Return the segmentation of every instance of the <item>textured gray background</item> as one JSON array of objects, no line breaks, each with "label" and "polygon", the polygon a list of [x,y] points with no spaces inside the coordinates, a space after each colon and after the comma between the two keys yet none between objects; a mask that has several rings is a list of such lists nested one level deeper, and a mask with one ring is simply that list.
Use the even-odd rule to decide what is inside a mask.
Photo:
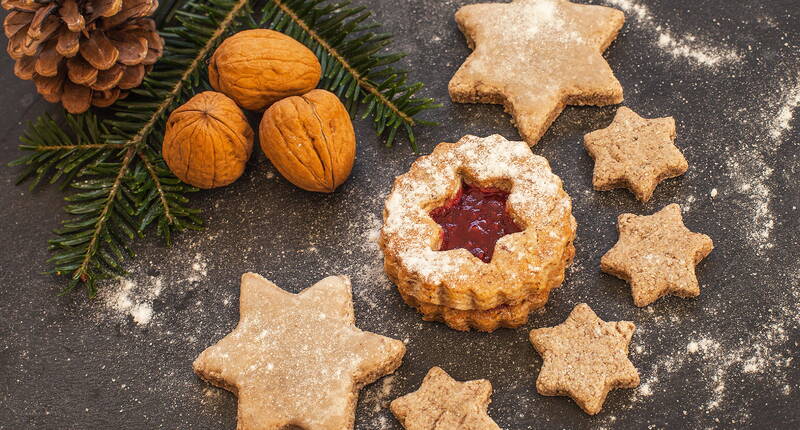
[{"label": "textured gray background", "polygon": [[[659,185],[650,203],[641,205],[625,190],[598,193],[591,190],[591,162],[581,143],[583,133],[608,125],[616,108],[567,108],[533,151],[548,158],[573,199],[578,228],[576,263],[543,312],[536,313],[525,327],[488,334],[454,332],[436,323],[423,323],[412,309],[406,307],[381,275],[380,257],[369,237],[379,225],[382,200],[394,176],[405,171],[415,157],[405,146],[384,149],[366,122],[357,123],[358,161],[351,179],[331,196],[301,192],[280,178],[257,149],[242,179],[227,188],[195,194],[192,203],[203,210],[208,230],[181,234],[170,249],[151,237],[136,244],[138,258],[129,262],[130,280],[143,289],[161,279],[164,291],[156,297],[133,296],[153,305],[154,317],[148,325],[136,325],[129,315],[111,310],[107,295],[89,303],[81,292],[57,298],[64,281],[43,275],[47,239],[63,218],[61,193],[52,187],[32,192],[14,185],[17,169],[0,167],[0,218],[5,222],[0,234],[0,428],[235,428],[236,400],[230,393],[207,386],[190,371],[193,358],[237,324],[238,277],[245,271],[257,271],[294,292],[331,273],[352,275],[358,324],[365,329],[408,340],[408,353],[395,378],[363,389],[357,416],[357,429],[399,428],[384,402],[415,389],[429,367],[437,364],[459,379],[489,378],[495,388],[490,413],[502,427],[516,429],[631,427],[797,428],[800,423],[798,354],[800,289],[798,191],[800,119],[777,137],[769,133],[790,89],[800,82],[800,5],[796,1],[710,2],[646,0],[652,21],[628,14],[625,28],[605,55],[625,89],[626,104],[644,116],[676,116],[679,144],[691,164],[686,175]],[[541,362],[526,339],[531,328],[560,323],[576,303],[586,301],[606,320],[632,320],[638,325],[630,357],[643,376],[641,389],[612,391],[601,414],[589,418],[567,398],[538,396],[533,383]],[[418,129],[422,153],[430,152],[437,142],[457,139],[465,134],[519,136],[499,106],[450,104],[446,83],[469,52],[451,16],[463,1],[372,1],[377,17],[397,38],[395,48],[410,52],[404,62],[427,87],[423,94],[444,101],[445,107],[428,115],[442,126]],[[686,225],[713,238],[717,249],[697,269],[704,293],[695,301],[668,297],[643,310],[633,307],[627,285],[598,271],[599,258],[616,240],[615,219],[622,212],[651,213],[672,202],[684,204]],[[37,97],[32,84],[14,78],[11,61],[3,55],[0,65],[0,143],[2,164],[20,156],[16,146],[25,122],[55,108]],[[659,49],[657,25],[679,38],[694,33],[699,43],[735,50],[741,59],[710,68]],[[110,282],[107,293],[120,287]]]}]

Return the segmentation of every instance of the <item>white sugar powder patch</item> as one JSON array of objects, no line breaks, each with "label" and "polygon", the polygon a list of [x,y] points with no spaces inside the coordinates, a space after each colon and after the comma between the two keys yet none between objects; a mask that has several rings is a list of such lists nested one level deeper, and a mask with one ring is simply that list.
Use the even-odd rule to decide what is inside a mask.
[{"label": "white sugar powder patch", "polygon": [[149,277],[142,282],[138,282],[127,278],[120,279],[116,284],[102,286],[96,299],[101,306],[103,311],[108,317],[120,319],[131,317],[137,325],[144,326],[149,324],[153,316],[152,302],[162,293],[162,279],[158,277]]},{"label": "white sugar powder patch", "polygon": [[725,63],[737,62],[741,58],[737,51],[726,47],[713,46],[708,43],[703,43],[694,35],[688,34],[680,36],[674,34],[662,25],[658,24],[648,7],[633,0],[605,0],[607,4],[618,8],[632,16],[641,28],[651,32],[656,36],[655,44],[673,57],[688,60],[696,64],[706,67],[715,67]]},{"label": "white sugar powder patch", "polygon": [[782,84],[771,91],[769,96],[762,101],[759,109],[741,108],[737,113],[741,126],[750,129],[747,138],[726,147],[728,173],[735,188],[733,197],[741,199],[740,204],[750,212],[750,218],[746,221],[748,245],[761,257],[767,257],[767,252],[774,248],[773,231],[777,222],[771,208],[774,196],[770,187],[770,181],[774,173],[772,158],[784,140],[785,133],[791,129],[795,112],[800,104],[800,73],[795,72],[791,78],[783,79]]},{"label": "white sugar powder patch", "polygon": [[787,89],[783,103],[781,104],[777,114],[771,122],[771,127],[769,131],[772,138],[777,140],[781,138],[784,132],[790,129],[791,123],[794,117],[794,113],[800,104],[800,74],[794,87]]},{"label": "white sugar powder patch", "polygon": [[[131,276],[100,286],[97,298],[88,304],[98,307],[97,317],[104,320],[117,321],[131,320],[139,326],[147,326],[156,316],[152,305],[160,296],[164,288],[165,280],[160,276],[152,276],[136,274],[134,269]],[[207,263],[202,254],[195,254],[188,264],[186,270],[181,279],[170,281],[170,284],[178,284],[184,282],[194,283],[203,280],[207,275]]]}]

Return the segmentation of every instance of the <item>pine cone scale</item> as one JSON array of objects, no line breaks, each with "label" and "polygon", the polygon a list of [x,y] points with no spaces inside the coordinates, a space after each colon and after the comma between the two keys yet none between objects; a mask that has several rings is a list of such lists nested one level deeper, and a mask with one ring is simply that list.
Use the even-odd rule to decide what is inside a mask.
[{"label": "pine cone scale", "polygon": [[148,51],[148,43],[145,38],[141,38],[129,33],[118,33],[116,34],[111,34],[110,39],[119,52],[119,56],[118,61],[125,65],[131,66],[140,64],[146,58]]},{"label": "pine cone scale", "polygon": [[108,70],[99,71],[96,81],[91,87],[91,89],[102,91],[110,90],[120,82],[124,73],[124,65],[116,64]]},{"label": "pine cone scale", "polygon": [[38,56],[35,66],[35,72],[40,75],[50,77],[57,75],[59,70],[59,66],[63,58],[57,51],[56,48],[57,40],[49,40]]},{"label": "pine cone scale", "polygon": [[58,37],[58,42],[56,48],[59,53],[64,57],[69,58],[73,57],[79,52],[79,42],[81,34],[80,32],[75,32],[71,31],[66,27],[62,27],[61,31]]},{"label": "pine cone scale", "polygon": [[34,1],[30,0],[2,0],[2,7],[7,10],[16,10],[21,11],[34,12],[40,8],[40,4]]},{"label": "pine cone scale", "polygon": [[118,84],[120,89],[131,89],[139,86],[144,78],[145,72],[145,66],[142,64],[137,64],[139,65],[126,67],[123,75],[121,79]]},{"label": "pine cone scale", "polygon": [[120,53],[103,31],[94,31],[88,40],[81,42],[79,53],[85,60],[94,67],[100,70],[106,70],[110,68],[116,63]]},{"label": "pine cone scale", "polygon": [[123,6],[123,0],[88,0],[86,9],[91,12],[92,20],[93,21],[98,18],[102,17],[107,18],[117,15],[121,10]]},{"label": "pine cone scale", "polygon": [[85,23],[84,17],[80,14],[76,0],[64,0],[59,12],[61,19],[66,25],[69,31],[74,32],[78,32],[84,29]]},{"label": "pine cone scale", "polygon": [[4,32],[6,37],[9,38],[13,37],[16,33],[23,29],[29,23],[32,18],[32,14],[25,12],[13,11],[8,14],[4,20]]},{"label": "pine cone scale", "polygon": [[54,103],[60,101],[63,90],[64,82],[64,78],[62,74],[52,77],[46,77],[34,74],[33,80],[39,93],[48,101]]},{"label": "pine cone scale", "polygon": [[27,37],[27,30],[28,26],[24,26],[22,30],[19,31],[10,38],[7,45],[7,52],[12,59],[17,60],[21,59],[25,56],[24,49],[24,44]]},{"label": "pine cone scale", "polygon": [[96,82],[99,72],[96,68],[93,67],[80,56],[71,57],[66,63],[67,67],[67,72],[69,80],[79,85],[90,86]]},{"label": "pine cone scale", "polygon": [[62,104],[67,111],[74,114],[76,113],[85,112],[91,106],[92,94],[91,88],[73,83],[71,81],[67,80],[64,85],[63,93],[61,99]]},{"label": "pine cone scale", "polygon": [[24,57],[15,63],[14,70],[15,75],[21,79],[26,80],[30,80],[33,78],[35,71],[36,57]]}]

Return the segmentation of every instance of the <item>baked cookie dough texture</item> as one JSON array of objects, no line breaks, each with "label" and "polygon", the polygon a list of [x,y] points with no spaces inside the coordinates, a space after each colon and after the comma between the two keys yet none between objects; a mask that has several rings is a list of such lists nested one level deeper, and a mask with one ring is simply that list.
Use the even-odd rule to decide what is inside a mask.
[{"label": "baked cookie dough texture", "polygon": [[[379,242],[384,254],[384,268],[406,302],[420,311],[426,321],[443,321],[453,329],[491,331],[499,327],[516,327],[525,323],[531,310],[544,306],[551,290],[562,283],[564,274],[574,255],[575,220],[571,213],[571,200],[564,190],[560,179],[551,171],[547,160],[532,153],[526,143],[509,141],[497,134],[484,138],[468,135],[457,142],[439,144],[432,153],[415,161],[408,172],[397,177],[385,203],[384,222]],[[523,231],[501,237],[497,242],[492,260],[486,264],[465,249],[440,251],[442,229],[428,214],[457,194],[463,180],[479,187],[509,190],[506,210]]]},{"label": "baked cookie dough texture", "polygon": [[617,104],[623,102],[623,89],[603,56],[605,49],[613,42],[624,22],[624,14],[616,9],[594,5],[575,4],[565,0],[516,0],[510,3],[491,3],[467,5],[457,11],[455,19],[473,52],[456,72],[449,84],[449,92],[453,102],[502,104],[512,116],[521,136],[529,145],[534,146],[566,105],[601,105]]}]

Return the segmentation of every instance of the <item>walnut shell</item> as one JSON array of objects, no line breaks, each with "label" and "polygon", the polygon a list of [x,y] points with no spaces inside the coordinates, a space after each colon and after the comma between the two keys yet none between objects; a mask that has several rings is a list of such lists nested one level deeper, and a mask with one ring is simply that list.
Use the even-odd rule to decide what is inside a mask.
[{"label": "walnut shell", "polygon": [[249,110],[262,110],[277,101],[285,97],[303,94],[315,88],[321,77],[321,65],[312,51],[296,40],[280,32],[263,29],[253,29],[239,32],[225,40],[216,50],[209,62],[208,75],[211,86],[235,100],[242,107]]},{"label": "walnut shell", "polygon": [[172,172],[181,180],[191,185],[204,189],[220,187],[230,184],[240,177],[252,152],[254,133],[241,109],[232,100],[221,93],[206,91],[195,96],[171,113],[167,122],[162,149],[163,157]]},{"label": "walnut shell", "polygon": [[356,142],[352,123],[346,109],[335,95],[325,90],[318,89],[301,96],[288,97],[275,103],[266,111],[260,124],[259,135],[262,149],[282,176],[297,186],[308,191],[331,193],[349,177],[355,160]]}]

